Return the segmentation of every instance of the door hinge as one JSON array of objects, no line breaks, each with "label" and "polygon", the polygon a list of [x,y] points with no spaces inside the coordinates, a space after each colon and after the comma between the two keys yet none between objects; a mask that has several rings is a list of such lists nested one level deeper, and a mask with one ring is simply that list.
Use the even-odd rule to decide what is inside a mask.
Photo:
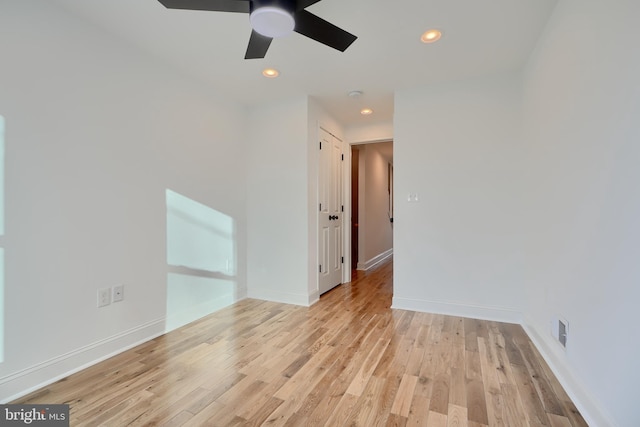
[{"label": "door hinge", "polygon": [[319,211],[322,211],[322,205],[320,202],[319,207]]},{"label": "door hinge", "polygon": [[341,154],[341,160],[344,161],[344,154]]},{"label": "door hinge", "polygon": [[344,212],[344,205],[341,205],[341,211]]},{"label": "door hinge", "polygon": [[322,273],[322,265],[319,265],[319,272]]},{"label": "door hinge", "polygon": [[322,143],[320,140],[319,144],[319,148],[321,151],[322,147]]},{"label": "door hinge", "polygon": [[342,256],[341,259],[341,263],[344,264],[344,256]]}]

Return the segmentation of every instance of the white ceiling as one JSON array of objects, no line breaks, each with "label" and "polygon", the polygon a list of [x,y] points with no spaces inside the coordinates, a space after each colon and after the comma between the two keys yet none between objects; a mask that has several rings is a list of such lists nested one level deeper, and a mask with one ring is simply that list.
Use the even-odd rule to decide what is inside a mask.
[{"label": "white ceiling", "polygon": [[[168,10],[156,0],[55,0],[73,13],[104,28],[117,36],[179,69],[184,73],[247,105],[255,105],[303,95],[312,95],[335,117],[345,125],[392,120],[394,90],[520,69],[524,65],[558,0],[323,0],[306,9],[359,37],[343,54],[296,33],[284,38],[274,40],[264,59],[243,60],[251,29],[247,14],[198,11]],[[429,28],[439,28],[443,33],[442,40],[432,45],[421,44],[420,35]],[[281,74],[278,79],[266,79],[260,72],[267,67],[277,68]],[[373,116],[361,116],[358,111],[365,106],[375,109]],[[357,99],[348,98],[347,92],[361,89],[365,94]]]}]

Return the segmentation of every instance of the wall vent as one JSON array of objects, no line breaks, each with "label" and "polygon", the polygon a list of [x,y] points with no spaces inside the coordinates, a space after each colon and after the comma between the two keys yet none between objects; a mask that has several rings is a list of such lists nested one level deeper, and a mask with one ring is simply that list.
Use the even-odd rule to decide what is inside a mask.
[{"label": "wall vent", "polygon": [[567,320],[559,316],[557,316],[552,319],[551,324],[551,333],[555,340],[565,349],[567,345],[569,330],[569,324]]}]

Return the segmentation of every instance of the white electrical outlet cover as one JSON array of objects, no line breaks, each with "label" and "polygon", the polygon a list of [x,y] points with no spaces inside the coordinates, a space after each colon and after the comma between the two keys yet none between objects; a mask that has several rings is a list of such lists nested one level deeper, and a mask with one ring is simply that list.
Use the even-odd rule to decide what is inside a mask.
[{"label": "white electrical outlet cover", "polygon": [[97,306],[99,307],[103,307],[111,304],[111,289],[109,288],[102,288],[98,290],[97,297]]},{"label": "white electrical outlet cover", "polygon": [[113,301],[116,302],[122,301],[124,298],[124,285],[113,286]]}]

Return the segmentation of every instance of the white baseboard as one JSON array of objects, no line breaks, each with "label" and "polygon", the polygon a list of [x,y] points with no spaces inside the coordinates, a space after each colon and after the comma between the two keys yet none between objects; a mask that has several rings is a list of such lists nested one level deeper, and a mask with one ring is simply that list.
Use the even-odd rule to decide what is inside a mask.
[{"label": "white baseboard", "polygon": [[392,302],[392,308],[399,309],[448,315],[510,323],[522,323],[522,314],[514,310],[498,307],[481,306],[449,302],[422,300],[396,297],[394,296]]},{"label": "white baseboard", "polygon": [[318,302],[319,300],[319,291],[316,290],[309,295],[308,300],[308,306],[310,306]]},{"label": "white baseboard", "polygon": [[248,293],[248,298],[274,302],[304,306],[310,306],[311,295],[289,293],[271,289],[251,289]]},{"label": "white baseboard", "polygon": [[542,356],[589,426],[594,427],[616,427],[613,417],[603,410],[594,398],[588,393],[586,388],[581,383],[573,373],[568,364],[552,347],[553,342],[550,342],[542,337],[534,327],[528,325],[533,323],[524,321],[522,325],[528,335]]},{"label": "white baseboard", "polygon": [[7,403],[19,398],[68,376],[98,363],[159,336],[163,334],[165,329],[165,319],[161,318],[147,323],[56,357],[0,378],[0,403]]},{"label": "white baseboard", "polygon": [[377,255],[364,263],[357,263],[357,270],[368,270],[385,261],[393,256],[393,248]]}]

